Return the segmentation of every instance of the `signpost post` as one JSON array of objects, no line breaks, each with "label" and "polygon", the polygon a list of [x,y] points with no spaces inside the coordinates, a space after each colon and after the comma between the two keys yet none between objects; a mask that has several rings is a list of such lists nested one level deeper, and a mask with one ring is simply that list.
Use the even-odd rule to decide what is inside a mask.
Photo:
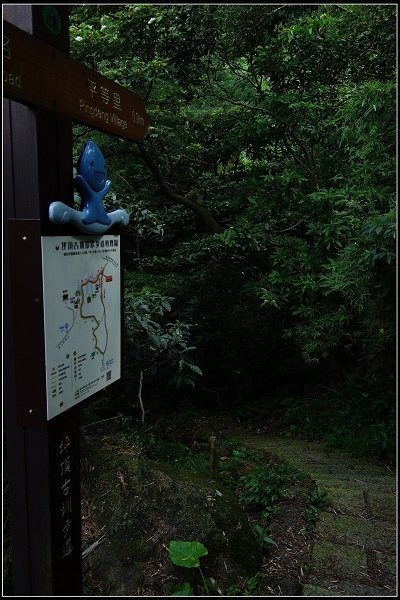
[{"label": "signpost post", "polygon": [[[4,124],[3,156],[4,188],[3,238],[4,242],[4,411],[7,469],[9,487],[13,580],[14,595],[67,596],[82,595],[82,554],[80,502],[79,403],[120,377],[118,346],[120,335],[120,320],[107,321],[107,303],[119,303],[119,245],[114,230],[101,237],[85,236],[74,231],[71,225],[56,225],[49,220],[49,205],[56,200],[72,208],[72,119],[124,138],[141,141],[149,124],[142,101],[137,95],[68,57],[68,20],[70,8],[65,5],[5,5],[3,38]],[[76,335],[85,348],[78,354],[75,345]],[[87,330],[79,332],[78,327],[83,323]],[[71,316],[60,324],[65,312]]]}]

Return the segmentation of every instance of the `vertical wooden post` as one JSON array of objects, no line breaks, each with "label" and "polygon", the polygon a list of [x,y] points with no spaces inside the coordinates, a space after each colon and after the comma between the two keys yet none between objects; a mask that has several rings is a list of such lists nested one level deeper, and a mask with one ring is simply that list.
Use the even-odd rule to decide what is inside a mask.
[{"label": "vertical wooden post", "polygon": [[[55,233],[48,218],[48,205],[56,199],[70,205],[72,198],[72,129],[70,120],[53,112],[33,108],[8,100],[3,100],[4,212],[3,221],[4,259],[4,412],[7,470],[9,484],[13,582],[13,595],[55,595],[70,596],[82,594],[81,532],[79,458],[79,424],[77,411],[71,411],[47,422],[41,416],[46,403],[44,357],[43,306],[42,296],[35,293],[41,285],[40,235]],[[39,5],[4,5],[3,15],[8,21],[68,53],[68,6],[47,7]]]}]

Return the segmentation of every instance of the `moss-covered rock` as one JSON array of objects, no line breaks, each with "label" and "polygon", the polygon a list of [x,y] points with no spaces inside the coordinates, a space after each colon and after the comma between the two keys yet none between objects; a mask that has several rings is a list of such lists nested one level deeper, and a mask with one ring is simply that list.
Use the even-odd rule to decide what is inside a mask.
[{"label": "moss-covered rock", "polygon": [[234,495],[214,482],[185,472],[178,472],[168,466],[141,458],[132,450],[118,451],[103,445],[101,449],[91,450],[85,461],[85,496],[89,498],[91,514],[100,529],[107,532],[107,540],[85,560],[86,565],[96,579],[104,581],[111,595],[128,595],[146,592],[147,587],[156,588],[161,595],[170,594],[174,583],[189,581],[195,586],[200,583],[197,571],[174,567],[169,559],[167,550],[170,540],[198,540],[206,546],[209,554],[201,560],[205,575],[214,579],[223,590],[236,581],[239,576],[252,576],[259,570],[261,558],[258,544],[245,514]]}]

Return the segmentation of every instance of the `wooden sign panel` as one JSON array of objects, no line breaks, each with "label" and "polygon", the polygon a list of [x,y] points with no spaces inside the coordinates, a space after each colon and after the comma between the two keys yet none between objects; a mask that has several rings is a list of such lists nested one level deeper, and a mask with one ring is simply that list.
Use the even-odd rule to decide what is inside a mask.
[{"label": "wooden sign panel", "polygon": [[57,49],[3,20],[3,89],[4,96],[21,102],[36,105],[65,114],[75,120],[120,137],[136,141],[142,141],[149,125],[143,102],[139,96],[95,71],[83,65]]}]

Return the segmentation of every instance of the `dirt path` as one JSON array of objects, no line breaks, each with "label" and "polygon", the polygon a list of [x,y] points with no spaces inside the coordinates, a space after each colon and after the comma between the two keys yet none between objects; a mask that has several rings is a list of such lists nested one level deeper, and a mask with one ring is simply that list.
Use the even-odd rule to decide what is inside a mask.
[{"label": "dirt path", "polygon": [[358,458],[336,451],[327,451],[323,444],[281,437],[254,435],[246,433],[238,436],[245,445],[264,450],[287,461],[315,479],[319,489],[328,491],[330,503],[319,515],[311,558],[311,566],[306,583],[303,587],[303,596],[396,596],[396,480],[394,471],[385,466]]}]

